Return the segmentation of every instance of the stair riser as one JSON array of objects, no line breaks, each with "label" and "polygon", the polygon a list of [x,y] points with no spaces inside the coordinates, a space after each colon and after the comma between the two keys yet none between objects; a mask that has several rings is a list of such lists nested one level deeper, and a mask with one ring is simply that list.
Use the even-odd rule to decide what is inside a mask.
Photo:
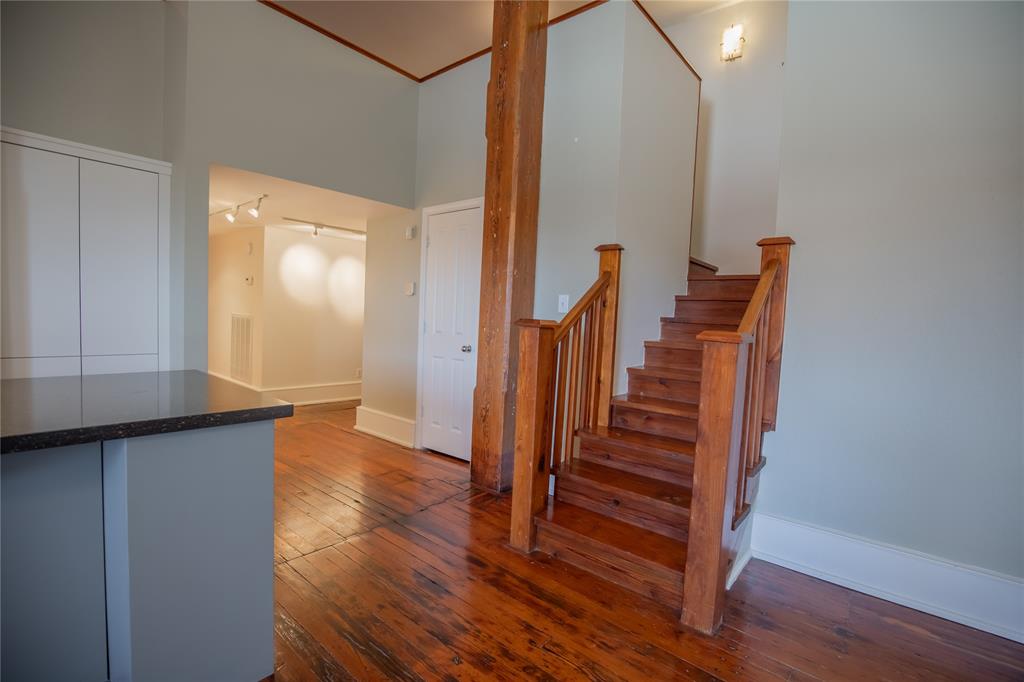
[{"label": "stair riser", "polygon": [[690,280],[688,284],[687,297],[693,299],[741,301],[748,302],[751,298],[756,287],[757,281],[745,280],[726,280],[722,281],[710,280]]},{"label": "stair riser", "polygon": [[697,424],[696,419],[656,413],[615,405],[613,411],[612,426],[622,428],[675,438],[690,440],[695,440]]},{"label": "stair riser", "polygon": [[672,455],[655,449],[643,450],[622,446],[606,440],[584,439],[581,443],[580,455],[581,459],[616,468],[625,471],[687,486],[692,486],[693,465],[691,458],[684,455]]},{"label": "stair riser", "polygon": [[696,342],[696,338],[702,331],[714,329],[718,329],[735,331],[736,326],[728,325],[693,324],[674,322],[663,322],[661,324],[661,340],[670,341],[683,341]]},{"label": "stair riser", "polygon": [[700,384],[696,382],[630,373],[628,384],[628,391],[630,395],[637,395],[675,400],[695,404],[699,403]]},{"label": "stair riser", "polygon": [[537,537],[537,548],[541,551],[665,605],[677,608],[682,595],[682,574],[667,568],[621,552],[615,548],[565,530],[554,525],[538,520]]},{"label": "stair riser", "polygon": [[645,350],[645,365],[661,367],[700,367],[703,350],[667,348],[663,347],[647,346]]},{"label": "stair riser", "polygon": [[676,301],[674,317],[681,322],[696,323],[704,323],[730,325],[738,325],[748,304],[741,301],[701,301],[684,299]]},{"label": "stair riser", "polygon": [[683,541],[687,540],[688,514],[685,508],[651,498],[631,494],[619,489],[608,487],[580,477],[564,475],[559,475],[556,484],[556,499],[574,505]]}]

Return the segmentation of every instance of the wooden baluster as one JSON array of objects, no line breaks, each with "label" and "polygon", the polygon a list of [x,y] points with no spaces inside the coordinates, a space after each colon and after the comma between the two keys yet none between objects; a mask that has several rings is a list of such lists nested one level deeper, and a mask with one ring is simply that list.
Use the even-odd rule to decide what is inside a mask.
[{"label": "wooden baluster", "polygon": [[768,360],[770,332],[770,320],[767,314],[770,307],[773,296],[770,296],[766,312],[761,319],[758,332],[758,342],[756,357],[756,377],[753,388],[754,395],[756,399],[755,406],[758,426],[751,459],[748,463],[749,471],[752,475],[761,464],[761,450],[765,408],[767,403],[766,386],[768,378]]},{"label": "wooden baluster", "polygon": [[517,389],[515,451],[511,508],[510,546],[525,552],[535,549],[536,533],[534,517],[545,505],[548,491],[549,463],[549,450],[552,430],[551,409],[554,354],[554,331],[557,325],[551,321],[526,320],[519,322],[519,357]]},{"label": "wooden baluster", "polygon": [[681,621],[686,626],[705,634],[713,634],[721,623],[724,606],[726,577],[736,550],[731,526],[736,492],[736,478],[742,468],[740,445],[743,426],[742,415],[749,343],[738,332],[720,331],[704,331],[696,338],[703,343],[703,360],[693,486]]},{"label": "wooden baluster", "polygon": [[554,413],[553,430],[554,434],[552,456],[552,473],[556,472],[561,467],[563,447],[563,432],[562,425],[565,411],[567,374],[568,346],[565,338],[557,344],[557,354],[558,358],[556,388],[554,402]]},{"label": "wooden baluster", "polygon": [[575,431],[584,426],[586,422],[585,417],[588,413],[590,400],[593,388],[590,382],[591,370],[593,359],[592,353],[593,349],[592,342],[594,335],[593,321],[594,323],[593,304],[587,308],[580,321],[583,326],[583,360],[581,366],[581,384],[580,407],[574,430]]},{"label": "wooden baluster", "polygon": [[597,418],[597,426],[608,426],[610,419],[612,398],[615,375],[615,357],[621,258],[623,247],[617,244],[601,245],[596,249],[600,254],[599,273],[610,273],[610,279],[606,292],[604,312],[601,331],[601,356],[599,362]]},{"label": "wooden baluster", "polygon": [[570,380],[565,423],[564,429],[565,433],[565,439],[564,460],[567,465],[572,459],[575,430],[574,425],[576,421],[577,407],[580,378],[580,328],[577,322],[571,331],[570,365],[569,370]]},{"label": "wooden baluster", "polygon": [[790,237],[783,236],[762,239],[757,244],[762,247],[762,269],[771,259],[777,259],[780,264],[777,277],[774,284],[771,306],[765,313],[768,317],[767,364],[765,378],[763,430],[774,431],[776,426],[784,331],[784,325],[788,285],[788,275],[791,248],[796,242]]},{"label": "wooden baluster", "polygon": [[600,379],[601,361],[603,350],[603,334],[606,306],[607,288],[604,293],[595,303],[596,318],[594,339],[595,349],[594,355],[595,359],[592,370],[591,383],[594,388],[587,418],[588,428],[592,428],[598,424],[598,412],[600,404]]}]

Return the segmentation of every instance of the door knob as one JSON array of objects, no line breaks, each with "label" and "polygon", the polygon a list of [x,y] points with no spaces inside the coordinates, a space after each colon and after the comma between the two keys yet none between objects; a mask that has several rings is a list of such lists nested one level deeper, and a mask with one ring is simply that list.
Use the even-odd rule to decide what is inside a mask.
[{"label": "door knob", "polygon": [[461,347],[461,351],[465,353],[468,353],[472,351],[472,346],[470,345],[464,345]]}]

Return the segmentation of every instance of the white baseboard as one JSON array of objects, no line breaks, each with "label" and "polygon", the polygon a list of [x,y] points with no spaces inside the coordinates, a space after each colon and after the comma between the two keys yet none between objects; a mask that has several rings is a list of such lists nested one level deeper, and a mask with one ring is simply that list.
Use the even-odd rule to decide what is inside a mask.
[{"label": "white baseboard", "polygon": [[839,585],[1016,641],[1024,643],[1024,580],[975,567],[958,564],[929,555],[762,513],[755,513],[751,554],[755,557]]},{"label": "white baseboard", "polygon": [[413,447],[415,431],[415,420],[408,419],[359,405],[356,409],[356,421],[355,430],[407,447]]},{"label": "white baseboard", "polygon": [[361,381],[350,381],[333,383],[299,386],[274,387],[259,389],[263,393],[299,406],[335,402],[356,400],[361,398]]},{"label": "white baseboard", "polygon": [[210,375],[293,404],[297,406],[312,405],[335,402],[344,402],[361,399],[361,381],[354,381],[317,384],[261,388],[213,371],[207,371]]}]

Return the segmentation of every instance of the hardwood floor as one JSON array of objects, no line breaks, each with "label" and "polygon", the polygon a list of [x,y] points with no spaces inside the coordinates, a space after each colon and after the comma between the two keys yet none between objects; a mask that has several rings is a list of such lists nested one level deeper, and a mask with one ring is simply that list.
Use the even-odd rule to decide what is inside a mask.
[{"label": "hardwood floor", "polygon": [[278,421],[276,469],[276,682],[299,680],[539,679],[550,680],[779,680],[1024,680],[1024,646],[754,560],[728,596],[724,625],[717,637],[707,638],[678,630],[678,613],[570,565],[538,554],[527,557],[508,548],[509,498],[471,489],[468,465],[443,457],[411,450],[354,432],[354,410],[299,409],[294,418]]}]

